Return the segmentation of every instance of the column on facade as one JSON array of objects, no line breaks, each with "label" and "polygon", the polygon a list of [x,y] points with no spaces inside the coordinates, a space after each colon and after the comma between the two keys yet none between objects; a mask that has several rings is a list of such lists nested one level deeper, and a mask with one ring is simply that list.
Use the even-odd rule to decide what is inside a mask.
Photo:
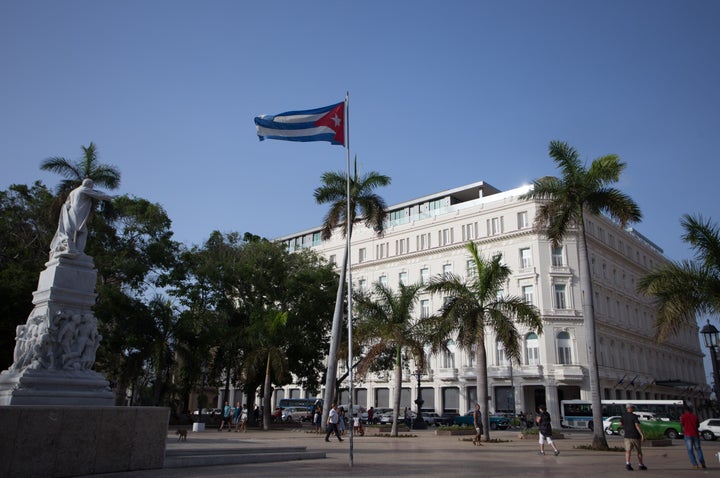
[{"label": "column on facade", "polygon": [[554,379],[548,379],[545,386],[545,393],[546,407],[551,416],[552,423],[552,427],[559,430],[561,426],[560,408],[559,406],[557,386]]}]

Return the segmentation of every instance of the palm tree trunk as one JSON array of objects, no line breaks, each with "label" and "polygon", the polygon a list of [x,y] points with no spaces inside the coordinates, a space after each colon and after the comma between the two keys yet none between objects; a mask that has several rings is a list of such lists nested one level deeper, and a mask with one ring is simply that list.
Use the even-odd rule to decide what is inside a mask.
[{"label": "palm tree trunk", "polygon": [[346,247],[345,250],[340,275],[333,318],[330,341],[330,346],[326,376],[324,399],[321,424],[326,427],[330,409],[335,401],[334,391],[338,385],[336,382],[337,372],[337,351],[341,336],[341,329],[343,313],[343,299],[345,288],[345,284],[347,265],[349,261],[349,255]]},{"label": "palm tree trunk", "polygon": [[272,392],[271,386],[270,363],[270,354],[268,351],[264,384],[263,409],[263,430],[269,430],[270,426],[270,418],[271,414],[270,407]]},{"label": "palm tree trunk", "polygon": [[583,312],[589,376],[593,417],[593,436],[592,449],[607,450],[608,446],[602,425],[602,412],[600,383],[597,356],[595,323],[593,299],[593,290],[590,272],[590,265],[583,217],[579,222],[579,269],[583,307]]},{"label": "palm tree trunk", "polygon": [[488,406],[489,398],[488,391],[487,358],[484,337],[484,332],[482,339],[478,341],[476,349],[476,374],[477,384],[476,393],[482,416],[482,420],[484,436],[485,441],[489,441],[490,437]]},{"label": "palm tree trunk", "polygon": [[400,420],[400,406],[402,383],[402,374],[401,351],[400,347],[397,347],[396,356],[396,361],[394,371],[394,380],[395,384],[393,400],[394,417],[391,432],[391,436],[396,437],[398,436],[398,424]]}]

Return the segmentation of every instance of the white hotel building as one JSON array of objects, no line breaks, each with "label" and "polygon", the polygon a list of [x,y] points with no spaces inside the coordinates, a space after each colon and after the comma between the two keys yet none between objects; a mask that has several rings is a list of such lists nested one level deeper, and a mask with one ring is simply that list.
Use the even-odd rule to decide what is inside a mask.
[{"label": "white hotel building", "polygon": [[[380,236],[360,223],[352,229],[351,266],[354,287],[368,287],[380,280],[396,290],[398,283],[426,282],[431,276],[449,272],[465,276],[470,258],[464,245],[474,240],[484,258],[500,253],[512,272],[503,292],[525,298],[540,310],[544,328],[542,334],[523,331],[522,363],[510,363],[490,332],[487,339],[490,411],[534,412],[539,404],[546,404],[554,419],[559,416],[559,401],[567,398],[590,399],[587,350],[578,273],[578,238],[570,233],[563,244],[555,249],[547,238],[534,232],[532,227],[538,203],[519,199],[529,186],[501,192],[483,181],[390,206],[385,230]],[[692,328],[662,344],[654,342],[654,312],[649,299],[636,293],[636,282],[649,271],[667,260],[657,246],[632,229],[623,230],[605,217],[589,216],[586,225],[593,286],[601,395],[603,399],[684,399],[696,403],[701,397],[700,390],[707,391],[697,327]],[[452,347],[447,353],[430,356],[430,367],[421,374],[423,410],[467,412],[476,400],[476,377],[473,352]],[[367,407],[389,407],[394,384],[391,371],[354,382],[354,403]],[[336,263],[342,259],[346,239],[336,232],[329,241],[321,241],[319,227],[280,238],[292,250],[309,247]],[[415,409],[418,381],[413,362],[404,366],[401,405]],[[443,297],[423,293],[416,309],[417,316],[435,313],[441,306]],[[304,397],[308,395],[296,385],[289,385],[275,390],[274,403],[283,397]],[[347,382],[340,403],[347,403]]]}]

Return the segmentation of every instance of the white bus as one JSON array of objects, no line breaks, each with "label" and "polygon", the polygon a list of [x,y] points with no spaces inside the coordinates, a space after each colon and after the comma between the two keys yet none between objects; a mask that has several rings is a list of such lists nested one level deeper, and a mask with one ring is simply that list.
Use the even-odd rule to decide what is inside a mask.
[{"label": "white bus", "polygon": [[[673,420],[678,420],[683,411],[684,400],[613,400],[601,400],[603,410],[602,413],[603,419],[613,416],[621,416],[624,412],[628,403],[633,404],[636,412],[649,412],[660,418],[665,418]],[[592,405],[590,401],[573,399],[560,401],[561,426],[569,428],[593,429]]]}]

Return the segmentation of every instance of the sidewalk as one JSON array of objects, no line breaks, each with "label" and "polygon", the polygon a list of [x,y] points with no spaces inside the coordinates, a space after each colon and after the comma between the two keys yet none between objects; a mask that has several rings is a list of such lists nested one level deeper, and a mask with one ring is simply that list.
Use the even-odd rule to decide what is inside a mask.
[{"label": "sidewalk", "polygon": [[[523,477],[527,476],[580,477],[586,478],[615,476],[632,473],[650,477],[677,477],[716,475],[720,474],[720,441],[711,442],[703,441],[702,445],[708,470],[692,470],[683,440],[674,440],[672,447],[643,447],[647,471],[637,471],[637,460],[633,457],[634,472],[625,471],[624,452],[597,452],[574,448],[591,443],[592,436],[587,432],[565,431],[565,438],[555,441],[561,453],[556,457],[549,453],[544,456],[537,455],[538,445],[537,440],[519,439],[518,432],[496,431],[491,433],[491,438],[506,441],[499,443],[485,443],[480,447],[474,446],[467,436],[436,436],[433,428],[410,432],[413,436],[394,438],[367,435],[353,438],[352,463],[350,467],[350,441],[348,436],[341,444],[334,437],[329,444],[324,441],[324,435],[317,435],[306,430],[262,431],[252,430],[245,433],[228,433],[211,430],[200,433],[189,433],[187,442],[177,442],[174,434],[168,433],[168,450],[203,449],[211,453],[235,449],[257,449],[306,447],[309,452],[324,452],[327,458],[266,463],[178,468],[98,475],[104,478],[221,478],[242,475],[257,477],[316,477],[320,476],[353,477],[372,477],[391,476],[395,478],[432,476],[469,477]],[[608,442],[611,447],[622,447],[622,438],[609,435]]]}]

